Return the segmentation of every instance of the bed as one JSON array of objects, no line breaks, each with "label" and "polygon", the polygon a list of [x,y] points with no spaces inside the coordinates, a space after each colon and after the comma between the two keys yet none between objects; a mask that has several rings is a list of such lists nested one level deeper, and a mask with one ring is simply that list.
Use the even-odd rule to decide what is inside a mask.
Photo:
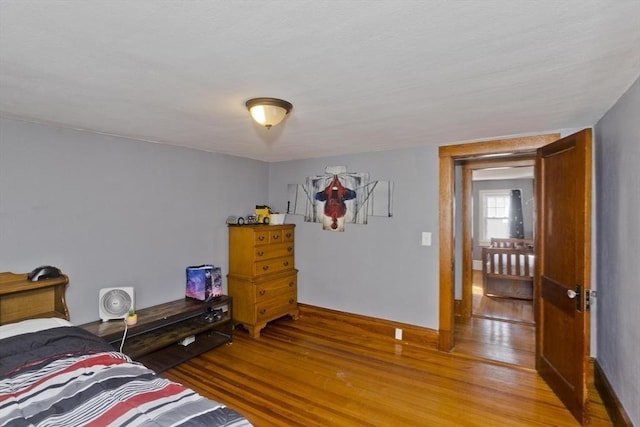
[{"label": "bed", "polygon": [[0,425],[31,426],[125,425],[136,426],[217,426],[239,427],[251,425],[244,417],[222,404],[205,398],[183,385],[162,378],[143,365],[116,351],[105,341],[89,332],[70,323],[63,292],[69,279],[65,276],[38,282],[28,282],[26,274],[0,273]]},{"label": "bed", "polygon": [[532,239],[513,239],[491,238],[491,246],[482,248],[483,288],[483,294],[487,296],[502,297],[529,300],[533,300],[533,288],[535,259],[534,244]]}]

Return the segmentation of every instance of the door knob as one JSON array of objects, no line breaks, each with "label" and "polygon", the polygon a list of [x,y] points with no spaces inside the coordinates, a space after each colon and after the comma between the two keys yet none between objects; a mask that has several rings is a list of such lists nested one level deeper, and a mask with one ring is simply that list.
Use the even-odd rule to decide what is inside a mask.
[{"label": "door knob", "polygon": [[577,294],[574,290],[570,289],[568,289],[567,292],[567,296],[571,299],[572,299],[576,298]]}]

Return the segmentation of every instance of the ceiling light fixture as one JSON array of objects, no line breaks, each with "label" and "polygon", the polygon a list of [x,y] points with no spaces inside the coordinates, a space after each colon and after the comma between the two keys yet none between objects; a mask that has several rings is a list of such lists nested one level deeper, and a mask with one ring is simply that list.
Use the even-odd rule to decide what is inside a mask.
[{"label": "ceiling light fixture", "polygon": [[284,100],[275,98],[254,98],[247,101],[246,105],[253,119],[258,123],[269,129],[273,126],[279,124],[291,110],[293,106],[292,104]]}]

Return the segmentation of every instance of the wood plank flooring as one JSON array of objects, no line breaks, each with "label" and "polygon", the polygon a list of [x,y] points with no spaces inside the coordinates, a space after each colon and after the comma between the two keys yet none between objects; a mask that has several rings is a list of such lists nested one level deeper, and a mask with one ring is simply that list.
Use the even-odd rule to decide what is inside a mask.
[{"label": "wood plank flooring", "polygon": [[455,317],[455,352],[460,354],[533,369],[535,365],[535,327],[532,301],[484,296],[482,292],[482,271],[473,271],[473,314],[471,318]]},{"label": "wood plank flooring", "polygon": [[461,354],[531,369],[535,368],[535,329],[533,325],[527,324],[498,321],[474,316],[470,318],[455,318],[455,345],[454,352]]},{"label": "wood plank flooring", "polygon": [[472,293],[473,297],[472,308],[473,313],[476,317],[534,324],[534,314],[533,301],[508,298],[490,297],[483,295],[482,288],[482,271],[474,270],[472,277]]},{"label": "wood plank flooring", "polygon": [[[322,310],[302,310],[298,321],[286,317],[270,323],[258,339],[251,339],[243,329],[237,329],[233,344],[222,346],[165,372],[165,377],[184,383],[207,397],[220,401],[242,413],[256,426],[561,426],[578,425],[543,380],[532,370],[497,364],[437,351],[433,348],[416,345],[373,334],[334,315],[323,315]],[[594,400],[592,426],[610,425],[601,403]]]}]

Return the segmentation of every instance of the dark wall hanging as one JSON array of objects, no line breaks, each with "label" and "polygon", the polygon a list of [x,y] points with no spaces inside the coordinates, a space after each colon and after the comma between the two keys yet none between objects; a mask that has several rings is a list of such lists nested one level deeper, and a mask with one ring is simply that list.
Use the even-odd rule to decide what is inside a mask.
[{"label": "dark wall hanging", "polygon": [[521,190],[515,189],[511,191],[510,198],[509,221],[509,230],[510,238],[518,238],[522,239],[525,237],[524,230],[523,216],[522,201]]}]

